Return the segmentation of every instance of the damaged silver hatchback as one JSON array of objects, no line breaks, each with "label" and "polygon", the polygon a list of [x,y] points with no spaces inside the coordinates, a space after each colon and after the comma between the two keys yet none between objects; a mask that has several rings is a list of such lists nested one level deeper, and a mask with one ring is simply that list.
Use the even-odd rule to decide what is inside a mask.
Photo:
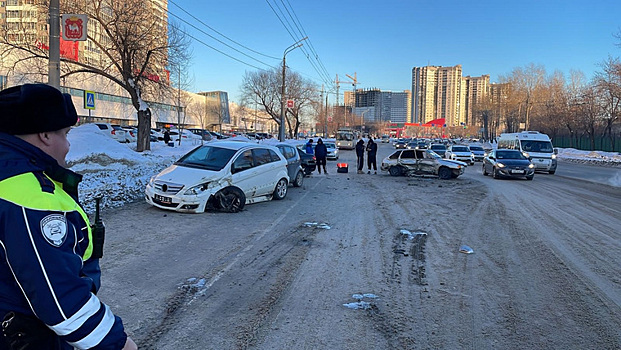
[{"label": "damaged silver hatchback", "polygon": [[431,150],[425,149],[423,150],[398,150],[382,160],[381,166],[381,170],[387,171],[393,176],[399,176],[403,175],[412,176],[437,176],[442,179],[448,179],[455,178],[464,173],[467,164],[459,161],[444,159]]}]

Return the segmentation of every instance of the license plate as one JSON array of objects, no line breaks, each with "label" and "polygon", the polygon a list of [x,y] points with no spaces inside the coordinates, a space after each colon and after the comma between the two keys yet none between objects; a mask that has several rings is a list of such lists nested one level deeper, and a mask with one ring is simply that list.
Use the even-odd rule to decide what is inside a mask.
[{"label": "license plate", "polygon": [[524,172],[524,170],[512,170],[511,173],[516,174],[523,174]]},{"label": "license plate", "polygon": [[172,198],[159,195],[155,194],[154,197],[154,199],[161,202],[165,204],[171,204],[172,202]]}]

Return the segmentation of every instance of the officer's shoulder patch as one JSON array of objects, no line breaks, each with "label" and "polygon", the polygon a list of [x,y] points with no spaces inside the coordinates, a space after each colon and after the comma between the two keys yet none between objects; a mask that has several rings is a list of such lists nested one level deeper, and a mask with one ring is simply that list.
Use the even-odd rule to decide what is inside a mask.
[{"label": "officer's shoulder patch", "polygon": [[40,222],[41,231],[43,235],[47,242],[56,247],[60,247],[65,241],[67,236],[67,221],[64,215],[58,214],[50,214],[43,218]]}]

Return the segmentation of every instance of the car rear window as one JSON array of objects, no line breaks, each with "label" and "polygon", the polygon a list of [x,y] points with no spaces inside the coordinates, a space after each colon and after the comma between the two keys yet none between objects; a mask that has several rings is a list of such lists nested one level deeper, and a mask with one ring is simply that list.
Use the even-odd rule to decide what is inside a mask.
[{"label": "car rear window", "polygon": [[467,152],[470,150],[466,147],[454,147],[453,146],[452,151],[461,152]]}]

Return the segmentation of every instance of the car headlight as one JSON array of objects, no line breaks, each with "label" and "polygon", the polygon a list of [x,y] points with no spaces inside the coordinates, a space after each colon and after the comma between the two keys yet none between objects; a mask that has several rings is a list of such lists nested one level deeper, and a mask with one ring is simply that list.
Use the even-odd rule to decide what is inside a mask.
[{"label": "car headlight", "polygon": [[534,164],[530,163],[532,164],[529,164],[528,168],[532,169],[535,168]]},{"label": "car headlight", "polygon": [[522,152],[523,156],[527,158],[529,158],[530,157],[528,153],[526,152]]},{"label": "car headlight", "polygon": [[551,159],[556,159],[556,154],[552,154],[551,157]]},{"label": "car headlight", "polygon": [[202,193],[208,189],[210,184],[211,183],[207,182],[192,187],[188,189],[184,192],[184,195],[198,195]]},{"label": "car headlight", "polygon": [[154,183],[156,176],[157,175],[155,175],[151,177],[148,183],[148,186],[153,187],[154,187]]},{"label": "car headlight", "polygon": [[497,163],[496,165],[501,168],[505,167],[506,166],[502,163]]}]

